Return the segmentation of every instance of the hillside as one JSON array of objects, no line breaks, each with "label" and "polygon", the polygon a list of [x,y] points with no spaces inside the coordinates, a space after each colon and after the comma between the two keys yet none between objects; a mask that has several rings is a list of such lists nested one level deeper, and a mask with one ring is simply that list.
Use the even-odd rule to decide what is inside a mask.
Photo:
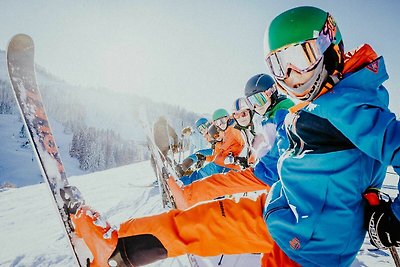
[{"label": "hillside", "polygon": [[[152,124],[155,119],[162,115],[166,116],[178,133],[184,126],[193,124],[197,117],[195,113],[187,111],[179,107],[157,102],[135,95],[133,87],[131,93],[117,93],[111,89],[101,88],[88,88],[70,84],[57,77],[40,65],[36,65],[37,80],[45,106],[48,115],[58,144],[60,148],[61,158],[65,163],[68,175],[75,175],[99,171],[149,159],[144,135],[139,118],[139,114],[143,109],[148,115],[148,123]],[[37,183],[41,180],[29,147],[21,148],[21,143],[26,141],[17,137],[22,126],[19,115],[9,81],[6,65],[6,53],[0,49],[0,125],[3,130],[0,134],[0,187],[6,182],[20,187]],[[71,147],[78,147],[81,151],[71,153]],[[162,99],[154,99],[158,102]]]}]

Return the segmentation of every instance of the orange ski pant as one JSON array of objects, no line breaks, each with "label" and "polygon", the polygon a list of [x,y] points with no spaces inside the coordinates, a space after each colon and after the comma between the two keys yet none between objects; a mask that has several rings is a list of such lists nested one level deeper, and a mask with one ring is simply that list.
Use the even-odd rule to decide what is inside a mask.
[{"label": "orange ski pant", "polygon": [[194,182],[182,188],[180,188],[172,177],[169,178],[168,182],[175,198],[176,198],[178,208],[184,209],[205,200],[211,200],[221,196],[229,195],[239,193],[249,192],[261,190],[269,190],[270,187],[255,176],[253,168],[248,168],[240,171],[230,171],[226,173],[215,174]]},{"label": "orange ski pant", "polygon": [[268,263],[268,266],[298,266],[283,253],[273,240],[268,231],[262,215],[266,197],[266,194],[261,194],[256,201],[249,198],[241,198],[239,202],[229,199],[218,200],[202,203],[186,210],[172,210],[168,212],[157,215],[141,218],[131,219],[121,224],[118,234],[119,238],[143,234],[151,234],[158,238],[168,252],[168,257],[174,257],[188,253],[203,256],[213,256],[224,254],[265,253],[262,263]]}]

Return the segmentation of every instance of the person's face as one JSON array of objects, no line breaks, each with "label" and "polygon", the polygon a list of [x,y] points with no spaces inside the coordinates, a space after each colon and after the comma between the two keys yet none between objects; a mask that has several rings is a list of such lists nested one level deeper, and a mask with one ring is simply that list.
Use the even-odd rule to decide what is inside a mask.
[{"label": "person's face", "polygon": [[304,84],[312,78],[314,74],[315,70],[311,70],[306,72],[301,73],[295,70],[289,70],[289,72],[288,77],[283,80],[283,81],[288,87],[293,88],[297,88]]},{"label": "person's face", "polygon": [[214,121],[215,126],[219,128],[220,130],[225,131],[227,129],[228,123],[229,118],[226,116],[221,118],[220,118]]},{"label": "person's face", "polygon": [[311,96],[311,93],[319,89],[319,84],[316,84],[319,73],[322,73],[323,69],[323,53],[316,38],[294,44],[288,45],[269,53],[266,58],[266,62],[278,85],[285,93],[290,95],[299,99],[306,99]]},{"label": "person's face", "polygon": [[233,113],[233,115],[239,125],[243,127],[247,127],[251,122],[250,110],[246,109],[245,110],[241,110]]},{"label": "person's face", "polygon": [[218,142],[221,142],[223,139],[224,133],[223,131],[219,131],[217,132],[213,135],[213,139]]}]

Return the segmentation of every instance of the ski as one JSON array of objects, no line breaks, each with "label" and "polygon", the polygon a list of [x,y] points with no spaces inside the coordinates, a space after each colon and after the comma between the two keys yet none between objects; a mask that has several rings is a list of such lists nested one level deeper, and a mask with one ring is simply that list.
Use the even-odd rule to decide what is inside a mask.
[{"label": "ski", "polygon": [[[173,159],[166,158],[162,158],[162,154],[159,150],[155,143],[153,133],[149,127],[149,123],[145,123],[147,117],[143,109],[140,113],[140,122],[145,133],[148,144],[149,150],[156,164],[156,173],[157,179],[159,183],[159,188],[162,200],[162,202],[164,209],[167,205],[170,208],[176,209],[177,207],[176,202],[167,182],[167,179],[171,176],[175,179],[179,178],[174,168],[172,165]],[[192,254],[186,254],[190,263],[191,267],[200,267],[194,255]]]},{"label": "ski", "polygon": [[84,202],[80,192],[73,186],[69,185],[64,168],[46,113],[36,79],[34,59],[34,43],[30,36],[23,34],[19,34],[14,36],[8,44],[7,53],[7,63],[9,76],[17,103],[35,155],[39,164],[42,176],[48,186],[50,192],[60,220],[67,237],[77,265],[80,266],[88,266],[90,254],[82,239],[76,236],[69,214]]}]

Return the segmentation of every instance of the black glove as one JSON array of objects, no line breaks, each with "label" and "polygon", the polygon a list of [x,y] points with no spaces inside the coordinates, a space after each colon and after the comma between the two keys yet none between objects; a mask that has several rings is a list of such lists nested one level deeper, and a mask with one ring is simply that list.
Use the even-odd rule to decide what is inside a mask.
[{"label": "black glove", "polygon": [[199,161],[203,161],[207,158],[205,156],[199,153],[197,153],[195,154],[198,160]]},{"label": "black glove", "polygon": [[[391,207],[392,201],[388,195],[382,193],[377,189],[373,188],[369,188],[363,195],[367,202],[365,211],[364,224],[368,232],[370,239],[371,244],[380,249],[384,249],[393,246],[400,246],[400,222],[393,213]],[[383,199],[383,196],[387,196],[388,200]]]},{"label": "black glove", "polygon": [[242,166],[243,168],[247,168],[249,167],[248,160],[246,157],[235,157],[235,162]]}]

